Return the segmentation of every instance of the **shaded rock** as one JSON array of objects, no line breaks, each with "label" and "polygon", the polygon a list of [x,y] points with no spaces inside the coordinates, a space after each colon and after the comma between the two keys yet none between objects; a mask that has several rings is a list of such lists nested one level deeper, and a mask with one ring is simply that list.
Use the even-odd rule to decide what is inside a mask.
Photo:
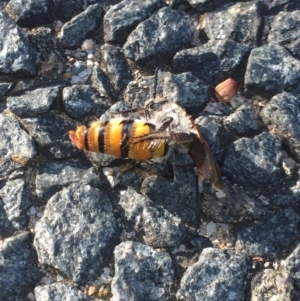
[{"label": "shaded rock", "polygon": [[1,97],[6,96],[9,90],[12,88],[13,84],[12,82],[1,82],[0,85],[0,100],[1,102]]},{"label": "shaded rock", "polygon": [[265,269],[264,271],[259,273],[252,281],[252,288],[251,301],[260,301],[271,300],[278,301],[283,300],[288,301],[292,301],[293,292],[294,290],[292,277],[285,271],[278,271],[271,269]]},{"label": "shaded rock", "polygon": [[300,83],[300,62],[291,56],[288,50],[284,47],[274,43],[271,43],[252,50],[249,57],[245,77],[245,84],[275,94],[283,91],[284,89]]},{"label": "shaded rock", "polygon": [[63,106],[67,114],[78,120],[82,120],[89,117],[98,117],[104,113],[108,108],[107,98],[100,97],[97,91],[92,87],[88,85],[74,85],[74,86],[63,88],[62,100]]},{"label": "shaded rock", "polygon": [[268,14],[272,14],[274,15],[283,10],[286,11],[288,11],[296,9],[300,9],[300,2],[296,0],[274,0],[274,1],[266,3],[268,9],[267,12]]},{"label": "shaded rock", "polygon": [[41,286],[37,286],[34,291],[36,299],[36,301],[53,301],[53,297],[54,295],[57,300],[62,300],[83,301],[88,301],[92,300],[92,299],[88,297],[88,296],[78,289],[74,287],[72,287],[64,283],[53,283],[53,284]]},{"label": "shaded rock", "polygon": [[94,30],[97,26],[102,16],[103,11],[102,7],[98,4],[94,4],[90,6],[84,11],[70,20],[70,21],[64,24],[59,35],[61,45],[65,48],[70,48],[79,47],[85,38],[87,34]]},{"label": "shaded rock", "polygon": [[25,183],[23,179],[17,179],[15,180],[7,181],[4,187],[0,191],[0,236],[7,236],[11,235],[16,231],[24,229],[26,226],[28,221],[28,217],[27,212],[31,204],[28,192],[25,186]]},{"label": "shaded rock", "polygon": [[1,296],[2,300],[11,301],[20,300],[24,300],[24,298],[35,286],[42,276],[38,269],[35,251],[32,248],[32,244],[31,235],[27,232],[23,232],[5,240],[2,245],[0,251],[0,272],[1,276],[0,278]]},{"label": "shaded rock", "polygon": [[1,50],[0,65],[0,74],[5,74],[9,75],[12,74],[19,76],[35,76],[37,73],[36,54],[34,50],[31,46],[21,30],[19,28],[14,22],[13,20],[0,11],[0,43],[2,51]]},{"label": "shaded rock", "polygon": [[266,105],[261,112],[261,116],[263,120],[268,126],[270,129],[274,129],[276,134],[288,145],[291,152],[299,161],[300,157],[300,129],[298,125],[299,124],[300,106],[300,100],[299,98],[287,93],[283,93],[274,96]]},{"label": "shaded rock", "polygon": [[197,10],[201,12],[205,12],[214,10],[220,6],[228,2],[228,3],[232,1],[230,0],[188,0],[189,4]]},{"label": "shaded rock", "polygon": [[263,1],[251,1],[247,2],[239,2],[233,5],[227,4],[213,12],[205,14],[205,25],[204,29],[209,39],[218,40],[230,39],[236,42],[245,44],[252,48],[253,48],[259,44],[262,32],[263,21],[264,5]]},{"label": "shaded rock", "polygon": [[300,245],[298,242],[296,246],[291,253],[282,263],[284,268],[288,271],[289,271],[290,275],[293,279],[295,284],[295,287],[298,291],[300,288]]},{"label": "shaded rock", "polygon": [[288,249],[294,241],[295,236],[299,235],[299,231],[296,226],[299,222],[299,217],[292,208],[289,208],[275,213],[270,213],[256,222],[254,225],[246,226],[242,226],[237,229],[237,239],[235,247],[238,251],[251,257],[258,256],[268,259],[273,259],[284,256]]},{"label": "shaded rock", "polygon": [[117,101],[118,97],[117,93],[114,89],[108,77],[105,73],[100,67],[99,65],[94,65],[91,78],[92,84],[93,87],[97,90],[100,95],[108,98],[113,102]]},{"label": "shaded rock", "polygon": [[193,33],[189,24],[177,11],[166,7],[161,9],[147,20],[140,23],[134,31],[129,36],[123,48],[125,57],[131,59],[139,65],[148,65],[152,67],[159,63],[171,58],[177,51],[191,46],[192,38]]},{"label": "shaded rock", "polygon": [[13,172],[21,174],[24,172],[24,166],[21,164],[13,160],[13,155],[19,155],[24,157],[28,159],[28,160],[34,158],[36,154],[36,150],[35,148],[33,139],[21,128],[19,123],[17,119],[13,116],[0,114],[0,152],[1,156],[0,173],[0,179],[7,179]]},{"label": "shaded rock", "polygon": [[111,83],[116,91],[121,91],[126,88],[127,84],[134,78],[125,59],[121,48],[113,46],[108,44],[103,44],[100,49],[101,57],[101,64],[104,70],[106,70]]},{"label": "shaded rock", "polygon": [[111,7],[104,17],[104,38],[105,42],[115,42],[119,43],[125,41],[128,35],[140,22],[145,20],[149,18],[151,14],[162,6],[162,1],[158,0],[147,0],[143,1],[135,0],[124,0],[119,3]]},{"label": "shaded rock", "polygon": [[245,103],[240,106],[234,112],[224,119],[223,123],[225,128],[230,131],[237,135],[242,136],[250,136],[258,133],[263,130],[263,124],[259,117],[255,108],[252,103]]},{"label": "shaded rock", "polygon": [[[192,73],[173,74],[169,72],[159,72],[157,80],[156,97],[161,97],[170,102],[174,102],[183,108],[187,110],[188,113],[194,115],[198,113],[202,110],[209,99],[209,86],[206,85]],[[129,103],[134,107],[144,108],[146,102],[153,98],[154,92],[154,83],[155,81],[154,76],[147,76],[142,78],[138,81],[132,81],[128,86],[124,94],[124,100]]]},{"label": "shaded rock", "polygon": [[72,144],[68,136],[68,130],[75,129],[76,127],[75,123],[70,121],[66,115],[53,111],[48,113],[40,116],[36,118],[26,118],[22,120],[22,124],[30,134],[34,138],[37,143],[40,150],[43,154],[58,159],[71,157],[71,156],[80,153]]},{"label": "shaded rock", "polygon": [[3,11],[5,13],[10,17],[21,27],[34,27],[45,24],[51,23],[53,20],[49,9],[50,4],[48,0],[38,0],[40,1],[30,0],[24,2],[17,0],[12,0],[8,2]]},{"label": "shaded rock", "polygon": [[32,43],[38,51],[40,55],[40,60],[43,62],[52,63],[53,67],[51,71],[55,72],[57,74],[62,74],[65,70],[67,66],[67,61],[66,57],[61,48],[57,39],[56,38],[54,30],[50,27],[39,27],[31,30],[29,38]]},{"label": "shaded rock", "polygon": [[[300,30],[300,11],[299,11],[287,12],[281,12],[275,16],[274,21],[272,22],[268,37],[268,42],[276,41],[276,43],[279,43],[289,49],[292,54],[300,59],[300,38],[298,34]],[[300,4],[299,7],[300,9]]]},{"label": "shaded rock", "polygon": [[224,160],[224,164],[222,170],[236,183],[245,187],[249,187],[251,189],[260,189],[265,192],[270,191],[280,183],[280,168],[278,167],[282,157],[281,144],[279,140],[267,133],[263,133],[251,139],[252,138],[241,138],[235,141],[229,148]]},{"label": "shaded rock", "polygon": [[55,194],[48,202],[45,209],[43,217],[37,223],[35,227],[35,234],[34,245],[37,251],[40,263],[52,266],[63,274],[75,281],[81,284],[91,280],[95,280],[101,273],[101,269],[107,264],[118,237],[116,225],[112,210],[113,210],[108,197],[97,189],[81,183],[75,183]]},{"label": "shaded rock", "polygon": [[176,53],[176,54],[173,58],[173,67],[178,72],[191,71],[201,79],[213,86],[217,84],[237,71],[246,57],[249,53],[249,48],[247,45],[239,43],[227,39],[225,40],[210,40],[205,44],[200,46],[182,50]]},{"label": "shaded rock", "polygon": [[134,224],[135,230],[143,235],[143,239],[146,244],[156,248],[165,248],[178,245],[183,239],[186,234],[186,230],[181,222],[180,218],[173,215],[162,207],[156,204],[147,198],[139,194],[129,187],[128,190],[122,193],[119,203],[125,212],[126,219]]},{"label": "shaded rock", "polygon": [[32,90],[29,90],[24,93],[23,91],[17,95],[7,97],[7,105],[10,110],[17,115],[21,117],[35,117],[41,114],[49,112],[53,104],[57,99],[59,97],[60,93],[63,88],[63,84],[56,84],[52,85],[46,85],[38,87]]},{"label": "shaded rock", "polygon": [[112,283],[112,296],[111,301],[132,300],[153,300],[162,301],[166,300],[170,297],[174,274],[174,270],[171,258],[168,253],[162,251],[158,251],[148,246],[135,242],[128,241],[122,243],[116,247],[114,251],[115,265],[115,274]]},{"label": "shaded rock", "polygon": [[82,12],[85,2],[85,0],[52,0],[52,8],[53,12],[57,18],[55,19],[60,20],[64,20],[62,21],[68,20]]},{"label": "shaded rock", "polygon": [[232,223],[256,219],[267,213],[267,209],[259,199],[255,198],[255,196],[246,190],[235,186],[230,184],[227,181],[224,192],[225,193],[220,196],[212,186],[204,190],[202,196],[202,200],[200,204],[200,209],[201,211],[207,219],[219,223]]},{"label": "shaded rock", "polygon": [[176,296],[178,300],[212,301],[223,300],[241,301],[244,300],[246,285],[246,280],[248,267],[245,257],[230,251],[226,251],[210,248],[205,248],[199,257],[198,261],[189,267],[181,279],[180,288],[177,292]]}]

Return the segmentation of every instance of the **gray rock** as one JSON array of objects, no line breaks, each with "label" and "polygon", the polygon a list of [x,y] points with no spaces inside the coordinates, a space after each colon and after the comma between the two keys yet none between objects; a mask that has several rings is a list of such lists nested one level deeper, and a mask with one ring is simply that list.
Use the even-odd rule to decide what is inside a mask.
[{"label": "gray rock", "polygon": [[221,81],[230,76],[240,68],[243,61],[249,53],[249,48],[247,45],[235,42],[227,39],[221,40],[209,40],[206,44],[177,52],[173,59],[173,67],[178,72],[191,71],[201,79],[213,86],[217,84]]},{"label": "gray rock", "polygon": [[0,85],[0,102],[2,97],[7,95],[8,91],[12,88],[13,84],[12,82],[1,82]]},{"label": "gray rock", "polygon": [[142,184],[141,189],[142,193],[156,203],[162,206],[171,213],[176,216],[180,217],[181,221],[193,227],[197,225],[197,183],[194,171],[192,167],[178,167],[175,165],[180,164],[180,161],[174,160],[173,166],[174,172],[174,180],[170,182],[160,176],[155,175],[146,177]]},{"label": "gray rock", "polygon": [[171,290],[173,282],[174,270],[171,258],[168,253],[156,250],[150,247],[137,242],[126,241],[116,247],[114,251],[115,263],[115,274],[112,283],[112,296],[111,301],[129,301],[140,300],[151,301],[149,300],[162,301],[167,300],[171,295]]},{"label": "gray rock", "polygon": [[100,175],[94,175],[93,169],[90,167],[90,163],[87,162],[87,160],[80,159],[78,160],[71,160],[63,162],[46,162],[41,164],[37,174],[35,183],[36,189],[36,193],[39,198],[46,200],[51,196],[62,189],[64,187],[66,187],[71,184],[87,178],[95,176],[99,185],[101,181],[104,182],[100,177]]},{"label": "gray rock", "polygon": [[300,233],[296,226],[299,222],[299,217],[292,208],[290,208],[274,213],[270,213],[256,222],[256,223],[250,226],[242,226],[237,229],[237,239],[235,247],[238,251],[252,257],[259,256],[270,260],[286,255],[287,250],[293,243],[295,237]]},{"label": "gray rock", "polygon": [[[156,94],[157,98],[162,98],[170,102],[175,102],[183,108],[186,109],[189,114],[195,115],[201,111],[209,100],[209,86],[206,85],[192,73],[173,74],[169,72],[160,72],[158,75]],[[154,76],[144,76],[140,80],[131,82],[128,86],[124,93],[124,99],[134,107],[144,108],[146,101],[153,99],[154,91]]]},{"label": "gray rock", "polygon": [[268,14],[272,14],[274,15],[283,10],[286,11],[300,9],[300,2],[297,0],[274,0],[274,1],[266,3],[268,9],[267,12]]},{"label": "gray rock", "polygon": [[261,116],[263,120],[271,129],[275,129],[275,133],[288,145],[291,152],[298,159],[300,159],[300,130],[298,125],[299,121],[300,107],[300,98],[287,93],[283,93],[275,96],[266,105],[261,112]]},{"label": "gray rock", "polygon": [[287,12],[281,12],[275,16],[274,21],[272,22],[268,37],[268,42],[276,41],[276,43],[279,43],[289,49],[292,54],[300,59],[300,39],[299,35],[300,27],[300,11],[299,11]]},{"label": "gray rock", "polygon": [[99,65],[94,65],[91,78],[92,84],[93,87],[97,90],[100,95],[108,98],[113,102],[117,101],[118,97],[117,93],[114,89],[108,77],[105,73],[100,67]]},{"label": "gray rock", "polygon": [[236,301],[240,301],[244,300],[246,288],[246,280],[248,267],[245,257],[230,251],[225,251],[211,248],[207,248],[202,251],[197,262],[190,266],[185,273],[181,280],[180,287],[176,294],[177,300],[210,301],[227,300]]},{"label": "gray rock", "polygon": [[87,34],[94,30],[97,26],[102,16],[103,11],[102,7],[98,4],[94,4],[90,6],[84,11],[70,20],[70,21],[64,24],[59,35],[60,42],[63,48],[72,48],[80,46]]},{"label": "gray rock", "polygon": [[0,74],[4,74],[8,75],[12,74],[22,76],[36,76],[37,74],[36,54],[34,50],[31,46],[21,30],[19,28],[14,22],[13,20],[0,11],[0,43],[2,51],[1,50],[0,65]]},{"label": "gray rock", "polygon": [[115,42],[120,43],[125,41],[128,35],[140,22],[145,20],[149,18],[153,13],[153,12],[162,7],[162,1],[158,0],[147,0],[143,1],[135,0],[124,0],[119,3],[111,7],[104,17],[104,38],[105,42]]},{"label": "gray rock", "polygon": [[75,85],[73,86],[64,88],[62,95],[62,103],[66,113],[72,117],[78,120],[82,120],[89,117],[98,117],[104,113],[109,107],[106,98],[100,97],[98,93],[92,86],[88,85]]},{"label": "gray rock", "polygon": [[24,170],[24,166],[21,164],[13,160],[13,155],[18,155],[23,157],[29,160],[35,157],[36,151],[33,140],[21,127],[17,119],[10,115],[6,115],[0,114],[0,152],[1,156],[0,173],[0,179],[7,179],[13,172],[22,174]]},{"label": "gray rock", "polygon": [[41,114],[49,112],[55,100],[58,98],[63,87],[63,85],[56,84],[50,85],[37,87],[32,90],[29,90],[25,92],[19,93],[16,95],[7,97],[7,105],[10,110],[17,115],[21,117],[36,117]]},{"label": "gray rock", "polygon": [[124,47],[124,53],[126,57],[132,60],[139,65],[146,65],[153,68],[158,63],[169,59],[178,51],[185,48],[189,48],[191,45],[193,32],[187,20],[183,19],[177,11],[166,7],[161,9],[147,20],[140,23],[134,31],[129,35]]},{"label": "gray rock", "polygon": [[259,273],[255,277],[252,281],[252,288],[251,301],[263,301],[268,300],[281,301],[283,300],[288,301],[292,301],[294,289],[292,277],[285,271],[278,271],[271,269],[265,269],[264,271]]},{"label": "gray rock", "polygon": [[53,267],[69,278],[81,284],[91,280],[95,280],[101,273],[101,269],[105,267],[109,259],[115,244],[118,239],[117,229],[112,210],[113,210],[108,197],[97,189],[82,183],[75,183],[55,194],[48,202],[45,209],[43,217],[37,223],[35,227],[35,234],[34,245],[38,254],[39,262]]},{"label": "gray rock", "polygon": [[74,287],[72,287],[64,283],[53,283],[53,284],[41,286],[37,286],[34,291],[36,299],[36,301],[54,301],[53,297],[56,301],[70,300],[75,301],[88,301],[92,300],[92,299],[88,297],[88,296],[78,289]]},{"label": "gray rock", "polygon": [[24,2],[17,0],[12,0],[8,2],[3,11],[5,13],[10,17],[21,27],[35,27],[41,25],[51,23],[53,20],[49,8],[50,5],[49,0],[38,0],[40,1],[30,0]]},{"label": "gray rock", "polygon": [[226,187],[224,191],[225,195],[226,196],[217,198],[216,194],[216,190],[211,186],[203,191],[202,198],[200,205],[201,213],[209,220],[219,223],[234,223],[243,221],[247,221],[260,218],[263,215],[267,213],[267,209],[260,200],[255,197],[252,193],[246,190],[226,182]]},{"label": "gray rock", "polygon": [[293,279],[295,284],[295,287],[298,291],[300,288],[300,245],[298,242],[296,246],[293,250],[289,256],[285,259],[283,263],[283,267],[289,272]]},{"label": "gray rock", "polygon": [[252,50],[249,57],[245,77],[245,84],[274,94],[281,92],[284,89],[300,83],[300,62],[291,56],[288,50],[284,47],[274,43],[271,43]]},{"label": "gray rock", "polygon": [[80,152],[72,145],[70,140],[68,136],[68,130],[75,129],[76,127],[75,122],[71,122],[66,115],[53,111],[48,113],[40,116],[36,118],[26,118],[22,119],[22,124],[30,134],[34,138],[38,145],[40,150],[43,154],[52,158],[60,159],[64,158],[68,158]]},{"label": "gray rock", "polygon": [[263,124],[259,117],[255,108],[252,103],[245,103],[240,106],[234,112],[224,119],[223,123],[225,128],[230,131],[237,135],[242,136],[249,136],[257,134],[263,130]]},{"label": "gray rock", "polygon": [[52,63],[54,67],[50,70],[59,75],[63,73],[67,67],[67,62],[66,57],[61,48],[55,34],[53,28],[47,27],[37,27],[39,28],[32,29],[30,33],[29,38],[31,42],[35,47],[38,51],[40,55],[40,60],[43,62]]},{"label": "gray rock", "polygon": [[251,1],[247,2],[239,2],[235,4],[226,4],[213,12],[205,14],[205,25],[204,29],[209,39],[216,40],[221,40],[230,39],[236,42],[245,44],[252,48],[256,47],[259,44],[262,31],[263,21],[263,15],[264,5],[263,1]]},{"label": "gray rock", "polygon": [[101,57],[101,63],[102,69],[106,70],[111,83],[116,91],[121,91],[125,89],[127,85],[133,78],[133,76],[127,64],[123,54],[121,48],[113,46],[108,44],[103,44],[100,49]]},{"label": "gray rock", "polygon": [[205,12],[214,10],[220,6],[221,5],[223,5],[228,2],[228,3],[232,1],[230,0],[188,0],[189,4],[197,10],[201,12]]},{"label": "gray rock", "polygon": [[147,198],[139,194],[129,187],[121,196],[119,204],[125,212],[125,216],[127,220],[134,224],[134,228],[136,232],[141,233],[145,244],[157,248],[166,248],[176,246],[182,241],[186,234],[186,230],[181,222],[180,218],[173,215],[161,206],[158,205]]},{"label": "gray rock", "polygon": [[82,12],[85,2],[85,0],[52,0],[52,10],[56,17],[56,20],[61,20],[65,21],[68,20]]},{"label": "gray rock", "polygon": [[24,229],[26,226],[28,221],[28,217],[27,212],[31,204],[29,195],[27,190],[23,179],[14,179],[16,180],[7,181],[4,187],[0,191],[0,217],[1,215],[0,224],[0,236],[7,236],[12,235],[16,231]]},{"label": "gray rock", "polygon": [[266,193],[272,191],[280,182],[280,168],[278,167],[282,157],[281,144],[279,140],[267,133],[263,133],[251,139],[252,138],[241,138],[235,141],[229,148],[224,160],[224,164],[222,170],[236,183],[254,190],[260,189]]},{"label": "gray rock", "polygon": [[36,253],[32,248],[32,241],[30,233],[26,232],[22,232],[5,240],[2,245],[0,251],[0,276],[1,299],[7,301],[25,300],[25,296],[34,288],[42,276],[37,267]]}]

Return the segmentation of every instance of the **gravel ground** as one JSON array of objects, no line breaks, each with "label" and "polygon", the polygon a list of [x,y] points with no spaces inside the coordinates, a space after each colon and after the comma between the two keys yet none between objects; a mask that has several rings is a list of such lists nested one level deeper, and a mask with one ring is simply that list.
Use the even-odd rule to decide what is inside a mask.
[{"label": "gravel ground", "polygon": [[[26,0],[0,1],[0,297],[0,301],[63,301],[67,300],[154,301],[269,301],[300,301],[300,178],[300,0],[233,1],[223,0]],[[154,72],[159,66],[156,93],[185,109],[193,118],[210,146],[220,167],[225,186],[223,191],[216,190],[209,182],[198,182],[193,162],[187,154],[175,153],[162,165],[115,158],[107,155],[80,151],[71,144],[67,132],[82,123],[87,124],[96,118],[107,121],[119,112],[142,107],[154,94]],[[215,86],[227,88],[228,99],[215,97]]]}]

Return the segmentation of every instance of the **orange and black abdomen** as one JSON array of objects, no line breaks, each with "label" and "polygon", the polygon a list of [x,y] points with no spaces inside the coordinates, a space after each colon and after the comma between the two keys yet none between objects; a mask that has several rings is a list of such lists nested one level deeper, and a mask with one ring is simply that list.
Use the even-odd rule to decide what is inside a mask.
[{"label": "orange and black abdomen", "polygon": [[[163,157],[167,151],[167,143],[161,140],[157,141],[144,139],[155,130],[155,126],[142,120],[112,119],[106,122],[95,121],[88,127],[81,125],[74,131],[69,131],[69,136],[73,144],[78,148],[82,150],[88,150],[94,152],[98,152],[122,158],[129,158],[139,160],[148,160],[155,157]],[[140,138],[144,138],[141,142]]]}]

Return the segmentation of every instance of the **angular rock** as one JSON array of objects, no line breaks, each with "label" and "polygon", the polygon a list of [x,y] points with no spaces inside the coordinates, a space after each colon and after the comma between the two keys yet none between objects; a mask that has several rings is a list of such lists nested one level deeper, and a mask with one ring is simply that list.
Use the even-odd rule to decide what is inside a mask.
[{"label": "angular rock", "polygon": [[0,100],[1,102],[1,98],[4,96],[6,96],[6,95],[11,88],[12,88],[13,84],[12,82],[1,82],[0,85]]},{"label": "angular rock", "polygon": [[92,87],[88,85],[72,85],[74,86],[64,88],[62,95],[62,103],[66,113],[72,117],[78,120],[83,120],[89,117],[98,117],[102,115],[109,107],[106,99],[99,96],[98,92]]},{"label": "angular rock", "polygon": [[53,284],[41,286],[37,286],[34,291],[36,299],[36,301],[53,301],[53,296],[55,296],[55,299],[60,300],[84,301],[91,301],[92,299],[90,298],[80,290],[75,287],[72,287],[64,283],[53,283]]},{"label": "angular rock", "polygon": [[[176,166],[180,164],[185,165],[182,161],[175,158],[173,162],[174,176],[174,181],[169,181],[157,175],[146,177],[141,186],[141,192],[157,204],[162,206],[171,213],[178,216],[183,222],[193,227],[197,225],[197,183],[194,171],[192,167],[183,166],[184,168]],[[190,161],[188,165],[192,165]],[[185,156],[189,159],[188,155]],[[182,159],[181,155],[180,159]]]},{"label": "angular rock", "polygon": [[190,266],[186,271],[181,280],[180,287],[176,294],[177,300],[213,301],[223,300],[240,301],[244,300],[246,288],[246,280],[248,268],[245,257],[232,251],[227,251],[211,248],[205,248],[199,257],[198,261]]},{"label": "angular rock", "polygon": [[291,152],[299,161],[300,157],[300,129],[298,125],[299,124],[300,104],[300,98],[288,93],[283,93],[275,96],[267,104],[263,109],[260,114],[265,124],[269,126],[270,129],[274,129],[276,134],[288,145]]},{"label": "angular rock", "polygon": [[299,222],[299,217],[292,208],[289,208],[275,213],[270,213],[256,222],[255,224],[248,226],[242,226],[237,229],[237,239],[235,247],[238,251],[249,256],[254,257],[258,256],[263,257],[268,260],[272,260],[286,255],[295,238],[300,233],[296,226]]},{"label": "angular rock", "polygon": [[227,130],[232,131],[235,135],[244,136],[251,136],[257,134],[263,130],[263,124],[259,117],[255,108],[252,103],[244,103],[235,110],[235,112],[226,117],[223,122],[224,126]]},{"label": "angular rock", "polygon": [[215,10],[217,8],[221,5],[223,5],[228,2],[228,3],[232,1],[230,0],[188,0],[189,4],[197,10],[201,12],[206,12]]},{"label": "angular rock", "polygon": [[75,129],[76,127],[75,122],[71,122],[66,115],[53,111],[48,113],[40,116],[36,118],[26,118],[22,120],[22,124],[30,134],[36,141],[39,147],[39,149],[43,154],[52,158],[60,159],[64,158],[68,158],[79,153],[79,151],[72,145],[70,140],[68,136],[68,130]]},{"label": "angular rock", "polygon": [[55,194],[48,202],[45,209],[43,217],[38,221],[35,227],[35,234],[34,245],[38,254],[39,262],[53,267],[74,281],[83,284],[89,281],[94,280],[98,277],[110,258],[113,249],[118,239],[117,227],[113,214],[113,209],[107,196],[97,189],[82,183],[75,183]]},{"label": "angular rock", "polygon": [[92,84],[93,87],[97,90],[100,95],[108,98],[113,102],[117,101],[118,97],[117,93],[114,89],[108,77],[105,73],[100,67],[99,65],[94,65],[91,78]]},{"label": "angular rock", "polygon": [[300,2],[296,0],[274,0],[274,1],[266,3],[268,9],[267,12],[268,14],[275,15],[281,11],[285,11],[298,10],[300,9]]},{"label": "angular rock", "polygon": [[181,15],[175,10],[166,7],[161,9],[150,17],[148,20],[141,22],[133,32],[129,36],[123,48],[125,57],[129,58],[139,65],[146,65],[153,68],[155,66],[159,65],[159,63],[171,58],[179,50],[190,47],[191,45],[193,33],[188,21],[181,17]]},{"label": "angular rock", "polygon": [[1,50],[0,65],[0,74],[12,75],[21,76],[36,76],[37,73],[36,54],[34,50],[31,46],[21,30],[19,28],[14,22],[13,20],[0,11],[0,43],[2,51]]},{"label": "angular rock", "polygon": [[[169,72],[161,72],[158,74],[157,81],[156,95],[159,99],[161,97],[170,102],[174,102],[183,108],[186,109],[189,114],[195,115],[201,111],[209,100],[209,86],[206,85],[192,73],[173,74]],[[128,86],[124,93],[124,100],[128,103],[132,104],[133,107],[138,107],[143,108],[146,102],[153,99],[154,92],[154,83],[155,81],[154,76],[147,76],[142,78],[138,81],[132,81]]]},{"label": "angular rock", "polygon": [[238,43],[242,43],[248,45],[251,49],[259,45],[262,32],[263,21],[264,3],[261,1],[250,1],[248,2],[240,2],[230,5],[227,4],[213,12],[205,14],[205,25],[204,29],[209,39],[216,40],[221,40],[230,39]]},{"label": "angular rock", "polygon": [[50,109],[55,101],[59,97],[60,93],[63,88],[63,84],[46,85],[34,88],[33,90],[29,90],[24,93],[23,91],[17,95],[7,97],[7,105],[10,110],[15,114],[21,117],[27,118],[28,117],[37,117],[38,115],[46,113],[50,111]]},{"label": "angular rock", "polygon": [[140,22],[145,20],[149,18],[152,14],[152,13],[161,8],[163,2],[159,0],[147,0],[143,1],[137,0],[124,0],[119,3],[111,7],[104,17],[104,38],[105,42],[115,42],[120,43],[125,41],[128,35]]},{"label": "angular rock", "polygon": [[280,168],[278,167],[282,157],[281,144],[279,140],[267,133],[263,133],[251,139],[252,138],[241,138],[235,141],[229,148],[224,160],[224,164],[222,170],[236,183],[250,189],[256,190],[256,189],[264,191],[264,193],[271,192],[280,182],[281,177],[280,174]]},{"label": "angular rock", "polygon": [[293,294],[294,290],[292,277],[285,271],[278,271],[271,269],[265,269],[264,271],[259,273],[255,277],[252,281],[252,286],[251,301],[256,301],[275,300],[273,301],[279,300],[292,301]]},{"label": "angular rock", "polygon": [[285,259],[283,263],[283,267],[288,271],[293,279],[295,284],[295,287],[298,291],[300,288],[300,245],[298,242],[296,246],[290,255]]},{"label": "angular rock", "polygon": [[47,24],[52,22],[52,16],[50,10],[50,5],[49,0],[38,0],[40,1],[30,0],[24,2],[17,0],[12,0],[8,2],[3,11],[5,13],[10,17],[21,27],[35,27],[40,25]]},{"label": "angular rock", "polygon": [[64,24],[59,35],[60,42],[63,48],[70,48],[79,47],[85,38],[87,34],[93,31],[97,26],[103,14],[103,10],[100,4],[94,4],[90,6],[84,11],[70,20],[70,21]]},{"label": "angular rock", "polygon": [[125,89],[128,84],[133,78],[133,76],[125,59],[121,48],[113,46],[108,44],[103,44],[100,49],[101,57],[101,63],[102,69],[106,70],[111,83],[116,91],[121,91]]},{"label": "angular rock", "polygon": [[27,212],[31,204],[29,195],[27,190],[23,179],[14,179],[16,180],[7,181],[4,187],[0,191],[0,217],[1,215],[0,224],[0,236],[7,236],[12,235],[16,231],[24,229],[26,226],[28,221],[28,217]]},{"label": "angular rock", "polygon": [[201,79],[213,86],[217,84],[221,81],[230,76],[238,71],[249,52],[249,48],[246,44],[238,43],[227,39],[225,40],[210,40],[205,44],[200,46],[182,50],[176,53],[176,54],[173,58],[173,67],[178,72],[191,71]]},{"label": "angular rock", "polygon": [[[51,71],[56,74],[61,74],[65,71],[67,67],[67,63],[66,56],[63,52],[60,46],[53,28],[49,27],[39,27],[31,30],[29,37],[30,40],[35,47],[39,51],[41,63],[48,63],[53,65]],[[43,70],[39,71],[43,73]]]},{"label": "angular rock", "polygon": [[202,198],[200,205],[200,209],[206,218],[217,223],[232,223],[257,219],[263,215],[267,213],[267,209],[263,204],[261,200],[257,199],[252,193],[244,189],[239,188],[226,182],[226,187],[224,191],[224,195],[219,196],[215,189],[211,186],[203,191]]},{"label": "angular rock", "polygon": [[35,157],[36,151],[33,140],[21,127],[17,119],[10,115],[6,115],[0,114],[0,151],[1,155],[0,174],[0,179],[7,179],[13,172],[22,174],[24,171],[24,165],[18,162],[13,159],[15,155],[21,156],[29,160]]},{"label": "angular rock", "polygon": [[281,92],[284,89],[300,83],[300,61],[293,58],[286,48],[276,43],[271,43],[252,50],[249,57],[245,77],[245,84],[274,94]]},{"label": "angular rock", "polygon": [[1,299],[6,301],[23,300],[26,295],[34,288],[42,276],[41,272],[39,272],[37,264],[36,254],[32,247],[32,241],[30,233],[26,232],[23,232],[5,240],[2,245],[0,251],[0,275]]},{"label": "angular rock", "polygon": [[279,43],[289,49],[292,54],[296,57],[300,58],[300,39],[299,35],[300,27],[300,11],[286,12],[281,12],[275,16],[274,21],[272,22],[268,37],[268,42],[276,41],[276,43]]},{"label": "angular rock", "polygon": [[151,300],[162,301],[167,300],[171,295],[171,290],[173,282],[174,270],[172,260],[167,252],[158,251],[150,247],[137,242],[126,241],[116,247],[114,251],[115,265],[115,274],[111,285],[112,291],[112,296],[111,301],[131,300]]},{"label": "angular rock", "polygon": [[147,198],[139,194],[129,187],[121,196],[119,204],[125,212],[125,216],[127,220],[134,224],[135,231],[139,233],[143,236],[144,243],[155,248],[166,248],[178,245],[182,241],[186,234],[186,230],[179,218],[173,215],[161,206],[159,206]]},{"label": "angular rock", "polygon": [[46,162],[41,165],[38,171],[35,184],[36,188],[36,193],[39,198],[46,200],[51,196],[62,189],[62,188],[86,178],[87,179],[91,177],[96,177],[98,186],[102,180],[103,183],[105,179],[100,179],[100,175],[95,175],[92,168],[90,168],[90,163],[86,160],[80,159],[78,160],[71,160],[63,162]]}]

